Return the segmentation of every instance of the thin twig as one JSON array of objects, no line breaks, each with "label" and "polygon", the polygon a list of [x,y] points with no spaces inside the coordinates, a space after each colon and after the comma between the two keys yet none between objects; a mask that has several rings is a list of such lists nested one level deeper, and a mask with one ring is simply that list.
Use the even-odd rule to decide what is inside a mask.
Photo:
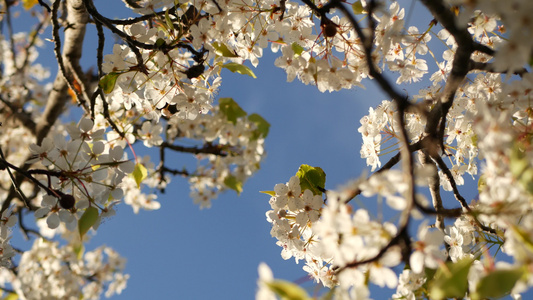
[{"label": "thin twig", "polygon": [[159,146],[162,148],[167,148],[175,151],[187,153],[198,154],[212,154],[224,157],[228,155],[228,153],[224,151],[223,147],[222,147],[218,145],[206,144],[202,147],[186,147],[178,145],[171,144],[165,141]]},{"label": "thin twig", "polygon": [[12,183],[12,186],[19,195],[24,203],[26,207],[30,208],[30,202],[20,188],[15,178],[10,169],[12,168],[16,170],[19,169],[15,166],[14,166],[6,161],[4,154],[1,148],[0,149],[0,155],[2,162],[1,160],[0,165],[3,169],[4,167],[8,173]]},{"label": "thin twig", "polygon": [[[508,73],[508,71],[506,70],[497,71],[492,63],[486,63],[478,62],[471,60],[470,59],[469,67],[471,70],[475,70],[484,71],[492,73]],[[516,70],[514,70],[512,74],[517,75],[521,77],[526,74],[529,73],[527,69],[523,68]]]},{"label": "thin twig", "polygon": [[451,172],[440,156],[433,156],[432,158],[443,172],[446,176],[452,188],[454,196],[460,203],[464,210],[467,210],[468,214],[472,216],[479,227],[483,230],[492,233],[496,234],[496,230],[495,230],[484,225],[478,220],[474,213],[460,193],[457,186],[456,182]]},{"label": "thin twig", "polygon": [[444,209],[440,192],[440,178],[435,163],[427,153],[426,151],[421,151],[422,161],[423,165],[429,165],[434,166],[433,170],[432,175],[427,178],[428,184],[433,205],[434,208],[437,213],[435,226],[442,232],[444,232],[445,226],[444,219],[442,215],[438,213]]}]

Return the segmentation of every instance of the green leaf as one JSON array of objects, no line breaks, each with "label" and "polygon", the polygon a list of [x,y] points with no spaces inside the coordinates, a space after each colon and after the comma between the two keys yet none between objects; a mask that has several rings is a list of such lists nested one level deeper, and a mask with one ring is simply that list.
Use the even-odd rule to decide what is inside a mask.
[{"label": "green leaf", "polygon": [[291,44],[292,51],[293,49],[294,55],[295,57],[299,56],[303,53],[304,49],[304,48],[297,43],[296,42],[293,42],[292,46]]},{"label": "green leaf", "polygon": [[219,103],[220,111],[228,118],[226,119],[234,124],[235,124],[238,118],[246,116],[248,114],[231,98],[221,98],[219,99]]},{"label": "green leaf", "polygon": [[235,177],[231,175],[228,175],[224,180],[224,184],[228,187],[234,190],[235,190],[239,196],[242,191],[242,185],[244,184]]},{"label": "green leaf", "polygon": [[30,9],[38,3],[38,0],[22,0],[22,5],[25,10],[29,10]]},{"label": "green leaf", "polygon": [[511,228],[516,237],[527,249],[533,253],[533,242],[530,237],[529,233],[517,226],[511,226]]},{"label": "green leaf", "polygon": [[[424,269],[424,273],[426,277],[427,278],[434,278],[435,274],[437,270],[438,269],[433,269],[426,267]],[[431,282],[432,284],[432,281],[430,280],[426,280],[424,284],[423,285],[424,290],[428,290],[428,287]]]},{"label": "green leaf", "polygon": [[474,146],[477,147],[478,138],[477,135],[474,134],[471,138],[471,141]]},{"label": "green leaf", "polygon": [[262,193],[272,196],[272,197],[276,195],[275,191],[260,191],[260,193]]},{"label": "green leaf", "polygon": [[74,244],[73,250],[76,255],[76,258],[79,260],[81,260],[83,256],[84,251],[84,247],[83,243],[79,243],[75,245]]},{"label": "green leaf", "polygon": [[80,235],[80,236],[83,240],[83,237],[94,224],[95,226],[95,224],[98,219],[99,214],[98,213],[98,209],[93,206],[89,206],[83,214],[78,221],[78,227]]},{"label": "green leaf", "polygon": [[308,189],[312,191],[314,195],[321,195],[322,191],[325,187],[326,175],[324,171],[319,167],[312,167],[308,165],[302,164],[296,174],[299,177],[301,190],[304,191]]},{"label": "green leaf", "polygon": [[529,167],[529,161],[527,160],[524,152],[520,150],[519,146],[516,144],[514,144],[510,155],[510,161],[509,165],[511,173],[517,178],[521,178],[520,177],[525,170]]},{"label": "green leaf", "polygon": [[215,53],[220,56],[227,57],[239,57],[236,53],[230,50],[225,44],[218,42],[213,42],[212,45],[215,49]]},{"label": "green leaf", "polygon": [[161,48],[165,46],[166,44],[165,40],[162,38],[158,38],[155,43],[155,45],[157,48]]},{"label": "green leaf", "polygon": [[478,193],[481,193],[486,185],[485,175],[481,175],[478,181]]},{"label": "green leaf", "polygon": [[256,76],[250,68],[244,65],[238,63],[230,62],[223,65],[222,66],[222,67],[227,69],[234,73],[237,73],[250,76],[253,78],[257,78]]},{"label": "green leaf", "polygon": [[108,74],[107,74],[101,78],[99,82],[99,86],[102,90],[104,93],[108,94],[112,92],[116,84],[116,82],[120,74],[121,73],[112,72]]},{"label": "green leaf", "polygon": [[468,288],[468,281],[467,279],[469,270],[473,262],[473,260],[469,258],[465,258],[455,263],[449,262],[439,267],[431,284],[430,285],[429,292],[432,299],[459,298],[463,298]]},{"label": "green leaf", "polygon": [[501,269],[490,273],[481,279],[480,280],[477,285],[476,290],[471,296],[471,300],[478,300],[490,298],[499,298],[504,296],[510,293],[511,289],[515,286],[516,282],[524,275],[524,268],[515,268],[513,269]]},{"label": "green leaf", "polygon": [[132,175],[134,179],[137,184],[138,188],[140,188],[140,185],[143,180],[147,177],[147,169],[141,163],[137,163],[134,168]]},{"label": "green leaf", "polygon": [[166,10],[165,13],[165,19],[166,25],[167,25],[169,29],[174,30],[174,25],[171,19],[170,20],[169,11],[170,10]]},{"label": "green leaf", "polygon": [[274,280],[271,282],[266,282],[267,286],[277,295],[283,300],[306,300],[311,299],[303,288],[293,283],[287,281],[281,280]]},{"label": "green leaf", "polygon": [[4,296],[3,300],[15,300],[19,299],[19,298],[18,294],[14,293],[9,293],[5,298]]},{"label": "green leaf", "polygon": [[526,154],[522,151],[519,143],[515,143],[513,146],[509,159],[510,158],[509,166],[510,170],[513,175],[522,185],[530,194],[533,194],[533,168]]},{"label": "green leaf", "polygon": [[363,7],[362,3],[360,0],[355,2],[352,5],[352,9],[354,13],[354,14],[359,15],[357,14],[362,14],[366,13],[366,11]]},{"label": "green leaf", "polygon": [[269,132],[270,125],[263,117],[255,113],[248,116],[248,120],[256,124],[257,129],[255,130],[254,131],[252,135],[251,140],[255,140],[259,138],[266,138]]}]

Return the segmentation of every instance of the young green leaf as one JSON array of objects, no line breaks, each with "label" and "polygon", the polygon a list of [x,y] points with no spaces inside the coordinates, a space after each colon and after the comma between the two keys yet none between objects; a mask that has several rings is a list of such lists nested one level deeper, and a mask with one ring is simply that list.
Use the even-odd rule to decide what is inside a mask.
[{"label": "young green leaf", "polygon": [[231,123],[236,124],[237,118],[243,117],[247,115],[245,111],[231,98],[221,98],[220,100],[219,98],[219,103],[220,111],[226,116],[228,121],[233,122]]},{"label": "young green leaf", "polygon": [[218,42],[213,42],[212,45],[214,49],[215,47],[215,53],[220,56],[227,57],[239,57],[239,56],[228,48],[225,44]]},{"label": "young green leaf", "polygon": [[306,300],[311,299],[303,288],[293,283],[287,281],[281,280],[274,280],[271,282],[266,283],[269,288],[283,300]]},{"label": "young green leaf", "polygon": [[101,78],[99,82],[99,86],[102,90],[104,93],[108,94],[112,92],[116,84],[117,79],[120,74],[115,72],[110,72],[112,73],[107,74]]},{"label": "young green leaf", "polygon": [[164,47],[166,44],[165,40],[162,38],[158,38],[155,43],[155,46],[160,49]]},{"label": "young green leaf", "polygon": [[469,270],[473,262],[473,260],[469,258],[465,258],[455,263],[449,262],[444,265],[442,265],[438,268],[432,283],[430,284],[429,291],[431,299],[463,298],[468,288],[468,281],[467,279]]},{"label": "young green leaf", "polygon": [[291,47],[294,53],[294,56],[297,57],[301,55],[303,53],[304,49],[304,48],[297,43],[295,42],[294,41],[291,45]]},{"label": "young green leaf", "polygon": [[132,174],[132,175],[134,179],[137,184],[138,188],[140,188],[140,185],[143,180],[147,177],[147,169],[141,163],[137,163]]},{"label": "young green leaf", "polygon": [[530,194],[533,194],[533,167],[530,163],[529,159],[524,152],[520,149],[520,145],[517,143],[515,143],[512,148],[509,165],[510,170],[513,175],[522,185]]},{"label": "young green leaf", "polygon": [[486,182],[485,177],[484,175],[481,175],[478,181],[478,193],[481,193],[485,187],[486,186]]},{"label": "young green leaf", "polygon": [[511,226],[511,229],[515,235],[515,236],[529,251],[533,252],[533,242],[528,232],[520,227],[516,226]]},{"label": "young green leaf", "polygon": [[273,197],[276,195],[275,191],[260,191],[260,193],[263,193],[269,195]]},{"label": "young green leaf", "polygon": [[300,179],[300,186],[302,191],[308,189],[312,191],[314,195],[321,195],[322,191],[325,187],[326,175],[324,171],[319,167],[312,167],[303,163],[296,174]]},{"label": "young green leaf", "polygon": [[242,185],[244,184],[235,177],[230,175],[231,176],[227,176],[224,180],[224,184],[228,187],[234,190],[235,190],[239,196],[242,191]]},{"label": "young green leaf", "polygon": [[29,10],[30,9],[38,3],[38,0],[22,0],[22,5],[25,10]]},{"label": "young green leaf", "polygon": [[520,148],[517,144],[514,144],[510,156],[510,161],[509,166],[512,174],[517,178],[519,178],[522,174],[529,166],[529,162],[526,158],[525,154]]},{"label": "young green leaf", "polygon": [[19,298],[18,294],[14,293],[10,293],[4,298],[2,299],[5,300],[15,300],[19,299]]},{"label": "young green leaf", "polygon": [[471,296],[471,300],[478,300],[490,298],[499,298],[504,296],[510,293],[511,289],[515,286],[516,282],[524,275],[524,269],[520,267],[519,268],[507,269],[501,269],[490,273],[484,277],[480,279],[477,285],[476,290]]},{"label": "young green leaf", "polygon": [[363,7],[361,0],[357,1],[355,1],[352,5],[352,9],[354,13],[355,14],[357,15],[366,13],[365,9]]},{"label": "young green leaf", "polygon": [[264,118],[259,115],[254,113],[248,116],[248,120],[256,124],[257,129],[253,132],[251,139],[251,140],[255,140],[259,138],[266,138],[269,132],[270,125]]},{"label": "young green leaf", "polygon": [[165,13],[165,20],[166,24],[169,29],[174,30],[174,25],[171,19],[170,20],[169,10],[166,10]]},{"label": "young green leaf", "polygon": [[222,65],[222,67],[227,69],[234,73],[237,73],[250,76],[255,79],[256,78],[258,78],[256,76],[250,68],[242,64],[231,62]]},{"label": "young green leaf", "polygon": [[94,224],[95,226],[95,224],[98,219],[99,214],[97,208],[93,206],[89,206],[83,214],[78,221],[78,227],[80,236],[83,240],[83,237]]},{"label": "young green leaf", "polygon": [[74,252],[75,253],[78,260],[82,259],[83,257],[84,251],[84,247],[83,243],[79,242],[81,243],[75,244],[73,248]]}]

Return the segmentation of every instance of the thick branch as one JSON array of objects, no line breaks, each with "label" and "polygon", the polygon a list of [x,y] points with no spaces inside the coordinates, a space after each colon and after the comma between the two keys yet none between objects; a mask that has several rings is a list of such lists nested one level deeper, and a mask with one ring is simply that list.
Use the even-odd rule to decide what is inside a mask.
[{"label": "thick branch", "polygon": [[[82,54],[82,46],[85,34],[86,25],[89,19],[89,17],[83,5],[81,0],[68,0],[67,5],[68,11],[67,22],[72,25],[65,29],[64,43],[62,55],[57,55],[58,61],[69,61],[71,66],[79,66],[79,60]],[[37,144],[41,143],[43,138],[46,136],[57,119],[62,112],[68,99],[68,85],[64,77],[71,71],[65,69],[58,73],[54,82],[52,90],[48,98],[46,107],[41,118],[37,123],[35,135]],[[53,6],[52,19],[55,30],[59,30],[57,11],[60,1],[56,0]],[[59,40],[54,40],[56,47],[61,44]],[[58,38],[58,35],[53,38]]]},{"label": "thick branch", "polygon": [[[485,72],[496,73],[508,73],[506,70],[502,71],[497,71],[492,63],[487,63],[477,62],[472,60],[471,59],[469,68],[472,70],[487,71]],[[513,71],[513,74],[521,77],[528,72],[525,68],[523,68]]]},{"label": "thick branch", "polygon": [[435,18],[454,38],[458,46],[455,53],[452,68],[443,91],[438,99],[439,101],[429,115],[427,119],[427,123],[425,131],[426,135],[432,136],[438,140],[441,150],[444,152],[443,139],[446,121],[446,116],[453,103],[456,92],[470,70],[469,66],[470,58],[472,53],[477,50],[486,50],[487,47],[474,42],[470,34],[466,28],[461,28],[457,26],[456,18],[449,6],[445,5],[442,0],[421,0]]},{"label": "thick branch", "polygon": [[[67,0],[66,4],[68,16],[67,17],[67,22],[72,25],[65,29],[64,37],[65,41],[62,55],[58,55],[58,60],[70,61],[70,65],[78,65],[82,52],[82,46],[85,34],[85,28],[89,18],[83,6],[81,0]],[[36,143],[40,145],[43,139],[47,136],[56,120],[57,120],[63,111],[68,99],[68,85],[61,71],[58,73],[54,82],[52,90],[48,96],[47,103],[42,116],[36,123],[35,130]],[[12,185],[6,198],[3,202],[0,213],[4,211],[10,206],[11,202],[16,196],[16,184]],[[57,13],[61,0],[57,0],[53,3],[52,16],[53,25],[55,32],[59,30],[58,16]],[[15,178],[15,182],[18,186],[25,177],[22,173],[17,172]],[[20,170],[27,170],[29,165],[20,166]],[[59,39],[55,40],[57,49],[60,42]],[[58,34],[53,37],[58,39]],[[56,49],[56,53],[60,50]]]}]

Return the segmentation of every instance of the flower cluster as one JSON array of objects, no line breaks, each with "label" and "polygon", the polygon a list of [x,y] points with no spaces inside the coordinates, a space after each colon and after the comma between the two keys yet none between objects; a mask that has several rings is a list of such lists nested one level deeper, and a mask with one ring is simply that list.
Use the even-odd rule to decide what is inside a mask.
[{"label": "flower cluster", "polygon": [[67,140],[61,135],[54,135],[53,139],[45,137],[40,146],[34,144],[30,144],[30,151],[36,157],[29,162],[39,162],[49,169],[36,172],[46,176],[41,186],[46,188],[46,195],[43,196],[40,204],[41,208],[34,213],[37,218],[46,217],[49,228],[57,228],[61,222],[66,223],[69,228],[74,229],[77,225],[77,220],[83,209],[94,205],[106,212],[113,209],[114,201],[120,200],[123,196],[123,192],[120,186],[124,178],[133,171],[134,163],[125,159],[123,147],[117,146],[111,149],[104,139],[104,130],[96,128],[90,119],[82,119],[78,125],[66,127],[72,140]]},{"label": "flower cluster", "polygon": [[297,262],[302,259],[306,261],[306,265],[304,268],[310,275],[318,281],[322,281],[324,285],[331,286],[335,285],[335,280],[333,271],[325,263],[327,260],[323,257],[322,252],[317,243],[318,241],[314,228],[320,216],[323,203],[321,195],[314,195],[312,191],[308,189],[302,190],[300,184],[300,179],[296,176],[292,176],[287,184],[277,184],[274,189],[274,193],[269,202],[272,209],[266,213],[267,221],[272,224],[271,236],[277,239],[277,243],[282,249],[281,255],[284,259],[295,258]]},{"label": "flower cluster", "polygon": [[[368,275],[371,282],[379,286],[393,288],[397,286],[398,278],[391,268],[398,265],[401,260],[400,247],[393,247],[378,259],[373,259],[398,233],[397,227],[391,223],[372,220],[367,210],[361,209],[354,211],[351,206],[346,204],[358,189],[366,198],[378,194],[387,198],[387,203],[394,209],[401,210],[405,209],[405,201],[401,196],[407,187],[401,180],[401,172],[388,171],[381,176],[374,176],[367,180],[362,179],[352,182],[337,191],[327,191],[327,206],[320,195],[315,195],[308,189],[302,190],[299,177],[292,176],[287,184],[276,184],[270,202],[272,210],[267,212],[267,220],[272,224],[271,235],[277,239],[277,244],[283,248],[281,254],[284,259],[295,257],[296,261],[305,260],[304,270],[309,273],[310,277],[330,288],[337,285],[349,293],[360,293],[367,290],[366,277]],[[418,274],[425,267],[436,268],[439,262],[443,262],[445,258],[440,246],[443,242],[443,235],[438,231],[428,232],[427,225],[422,225],[418,236],[419,240],[412,245],[416,250],[412,257],[412,264]],[[345,269],[339,275],[334,271],[352,263],[365,260],[369,263],[363,263],[356,268]],[[396,180],[395,184],[389,183]]]},{"label": "flower cluster", "polygon": [[169,141],[174,141],[180,138],[184,138],[204,142],[203,148],[196,148],[196,156],[199,163],[196,169],[189,178],[191,186],[191,197],[202,208],[211,206],[211,200],[215,199],[218,193],[230,188],[240,192],[240,187],[254,172],[258,170],[261,162],[265,156],[263,145],[267,132],[258,128],[269,123],[259,123],[252,117],[257,115],[251,115],[245,118],[246,112],[243,116],[234,119],[220,108],[216,107],[211,114],[199,115],[195,120],[184,120],[177,118],[170,118],[168,131]]},{"label": "flower cluster", "polygon": [[[18,272],[14,276],[12,283],[15,290],[21,299],[77,299],[83,296],[84,299],[99,299],[107,284],[105,292],[106,298],[120,293],[126,286],[129,275],[123,273],[126,261],[110,248],[102,247],[89,252],[83,253],[82,246],[77,248],[71,245],[61,246],[56,242],[50,242],[43,239],[36,239],[31,250],[23,253],[18,268]],[[79,260],[77,255],[84,258]]]},{"label": "flower cluster", "polygon": [[11,259],[16,255],[15,251],[12,247],[9,242],[11,238],[10,236],[11,228],[17,223],[18,219],[12,212],[11,210],[6,210],[2,213],[2,217],[0,220],[0,267],[11,267]]}]

